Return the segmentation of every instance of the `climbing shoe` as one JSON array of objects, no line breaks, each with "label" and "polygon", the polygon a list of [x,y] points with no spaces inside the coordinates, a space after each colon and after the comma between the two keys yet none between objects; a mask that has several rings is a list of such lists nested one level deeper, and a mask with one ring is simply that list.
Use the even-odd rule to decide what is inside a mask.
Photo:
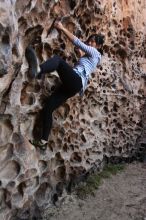
[{"label": "climbing shoe", "polygon": [[30,143],[36,147],[38,147],[42,150],[46,150],[48,142],[44,140],[29,140]]},{"label": "climbing shoe", "polygon": [[34,49],[30,46],[28,46],[25,51],[25,56],[29,66],[29,71],[30,75],[32,78],[36,78],[39,73],[40,70],[37,59]]}]

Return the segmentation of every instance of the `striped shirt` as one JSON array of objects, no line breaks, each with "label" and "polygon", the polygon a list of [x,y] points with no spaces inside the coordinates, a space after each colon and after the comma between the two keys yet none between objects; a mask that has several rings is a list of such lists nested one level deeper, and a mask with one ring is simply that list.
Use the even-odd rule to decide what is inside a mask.
[{"label": "striped shirt", "polygon": [[75,65],[73,69],[81,78],[82,79],[82,83],[83,87],[81,91],[80,90],[80,95],[82,95],[85,90],[87,86],[87,84],[92,72],[95,71],[97,64],[99,64],[101,59],[101,55],[99,51],[95,48],[87,45],[81,41],[76,37],[75,38],[73,42],[74,45],[79,48],[84,52],[85,52],[85,55],[81,57]]}]

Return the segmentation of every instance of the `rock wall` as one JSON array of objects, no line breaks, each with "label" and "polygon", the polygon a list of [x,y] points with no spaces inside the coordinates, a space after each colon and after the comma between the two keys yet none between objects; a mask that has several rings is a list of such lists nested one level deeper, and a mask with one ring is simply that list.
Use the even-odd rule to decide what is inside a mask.
[{"label": "rock wall", "polygon": [[[146,60],[146,4],[145,0],[138,1],[134,0],[101,0],[47,0],[0,0],[0,12],[1,16],[0,25],[0,137],[0,219],[28,219],[32,217],[39,218],[39,210],[51,202],[55,202],[65,187],[70,190],[72,182],[81,178],[94,168],[98,169],[105,158],[126,158],[133,157],[137,149],[136,143],[142,132],[142,111],[145,100],[145,86]],[[42,152],[32,146],[28,141],[33,136],[39,136],[41,125],[39,113],[46,97],[50,95],[56,85],[60,83],[56,72],[45,76],[45,81],[30,79],[28,72],[28,65],[24,56],[26,46],[30,44],[35,48],[40,63],[55,54],[59,54],[71,64],[75,62],[77,58],[72,45],[65,37],[54,29],[47,35],[53,21],[56,16],[61,17],[64,25],[84,41],[92,33],[100,32],[104,34],[106,38],[102,62],[94,74],[83,97],[77,95],[69,100],[54,113],[54,120],[47,150]]]}]

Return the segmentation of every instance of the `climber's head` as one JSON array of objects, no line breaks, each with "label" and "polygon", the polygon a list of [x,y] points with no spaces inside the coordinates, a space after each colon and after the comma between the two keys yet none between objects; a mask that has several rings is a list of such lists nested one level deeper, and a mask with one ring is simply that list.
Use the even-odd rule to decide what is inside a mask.
[{"label": "climber's head", "polygon": [[91,35],[88,39],[86,43],[90,46],[95,47],[101,54],[102,55],[103,55],[103,51],[104,37],[105,39],[104,35],[100,34],[95,34]]},{"label": "climber's head", "polygon": [[97,49],[102,47],[104,43],[104,36],[101,34],[94,34],[90,36],[87,41],[87,44],[93,47],[96,47]]}]

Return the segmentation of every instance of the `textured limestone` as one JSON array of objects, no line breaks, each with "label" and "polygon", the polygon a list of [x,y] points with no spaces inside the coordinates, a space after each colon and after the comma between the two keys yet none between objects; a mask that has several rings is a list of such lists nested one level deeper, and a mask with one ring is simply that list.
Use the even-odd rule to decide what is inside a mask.
[{"label": "textured limestone", "polygon": [[[79,179],[91,169],[100,167],[104,158],[126,157],[132,157],[137,149],[137,142],[142,134],[143,107],[145,100],[145,80],[143,76],[146,71],[146,1],[127,0],[117,1],[105,0],[101,1],[89,0],[80,1],[72,0],[49,1],[41,0],[4,0],[0,0],[0,12],[1,16],[0,25],[0,129],[0,219],[11,219],[13,215],[15,219],[28,219],[32,217],[39,217],[39,210],[51,201],[55,202],[62,193],[64,186],[70,191],[71,183]],[[64,25],[84,41],[91,34],[98,32],[104,33],[106,37],[104,48],[104,54],[101,65],[93,75],[89,85],[83,97],[77,95],[69,100],[54,113],[54,120],[47,150],[43,153],[29,144],[28,139],[39,135],[41,126],[39,114],[44,99],[51,94],[55,86],[59,81],[56,72],[51,75],[46,75],[44,82],[30,79],[28,73],[28,66],[24,56],[26,46],[30,44],[35,48],[40,63],[55,53],[60,55],[72,64],[77,58],[72,45],[63,34],[59,35],[57,31],[53,30],[47,35],[55,16],[60,16]]]}]

